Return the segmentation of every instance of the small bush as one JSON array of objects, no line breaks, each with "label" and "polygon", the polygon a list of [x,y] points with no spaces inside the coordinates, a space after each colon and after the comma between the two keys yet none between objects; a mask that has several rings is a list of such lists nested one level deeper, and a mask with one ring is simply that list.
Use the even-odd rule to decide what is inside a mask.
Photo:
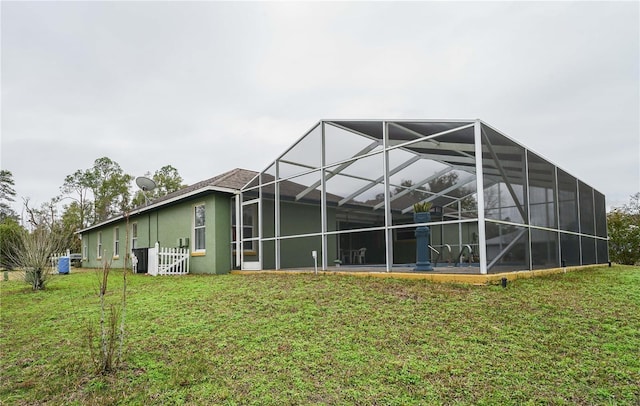
[{"label": "small bush", "polygon": [[15,267],[24,271],[24,280],[32,286],[33,290],[42,290],[50,280],[52,276],[50,272],[50,258],[53,253],[62,251],[63,246],[62,239],[53,233],[45,229],[37,229],[29,233],[21,233],[9,255],[10,255],[9,262]]}]

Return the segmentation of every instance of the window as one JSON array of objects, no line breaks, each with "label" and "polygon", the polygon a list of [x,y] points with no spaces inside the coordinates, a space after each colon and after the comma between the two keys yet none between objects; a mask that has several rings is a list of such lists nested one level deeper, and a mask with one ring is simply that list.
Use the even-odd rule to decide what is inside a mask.
[{"label": "window", "polygon": [[114,258],[118,258],[120,253],[120,246],[119,231],[119,227],[116,227],[114,230]]},{"label": "window", "polygon": [[133,249],[137,248],[138,230],[137,223],[132,223],[131,226],[131,249]]},{"label": "window", "polygon": [[83,245],[82,258],[83,260],[87,260],[88,258],[88,243],[87,239],[83,239]]},{"label": "window", "polygon": [[97,259],[101,259],[102,257],[102,246],[103,248],[102,239],[102,232],[98,232],[98,234],[97,239],[98,237],[97,246]]},{"label": "window", "polygon": [[204,252],[206,247],[205,242],[205,204],[199,204],[194,207],[194,241],[193,250],[196,252]]}]

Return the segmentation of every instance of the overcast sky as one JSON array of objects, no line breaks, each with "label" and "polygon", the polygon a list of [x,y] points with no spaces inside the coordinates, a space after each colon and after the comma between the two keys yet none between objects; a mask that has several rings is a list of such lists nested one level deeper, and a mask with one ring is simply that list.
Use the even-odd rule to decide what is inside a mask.
[{"label": "overcast sky", "polygon": [[237,167],[260,171],[320,119],[351,118],[480,118],[605,194],[609,206],[628,202],[628,196],[640,190],[640,11],[638,2],[422,2],[400,3],[370,2],[346,3],[222,2],[1,2],[1,58],[2,113],[1,168],[13,172],[18,199],[29,196],[36,207],[57,195],[66,175],[92,166],[95,159],[106,156],[118,162],[124,171],[138,177],[168,164],[176,167],[189,185]]}]

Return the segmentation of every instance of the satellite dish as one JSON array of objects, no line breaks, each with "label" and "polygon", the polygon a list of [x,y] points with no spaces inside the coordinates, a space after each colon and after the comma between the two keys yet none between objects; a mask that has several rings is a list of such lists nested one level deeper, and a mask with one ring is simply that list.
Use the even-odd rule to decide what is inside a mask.
[{"label": "satellite dish", "polygon": [[149,205],[149,199],[146,192],[155,189],[157,185],[156,184],[152,179],[143,176],[135,178],[135,181],[138,187],[142,190],[144,198],[145,198],[145,205]]},{"label": "satellite dish", "polygon": [[135,178],[135,181],[137,185],[143,192],[145,191],[149,191],[155,189],[157,185],[156,184],[152,179],[143,176]]}]

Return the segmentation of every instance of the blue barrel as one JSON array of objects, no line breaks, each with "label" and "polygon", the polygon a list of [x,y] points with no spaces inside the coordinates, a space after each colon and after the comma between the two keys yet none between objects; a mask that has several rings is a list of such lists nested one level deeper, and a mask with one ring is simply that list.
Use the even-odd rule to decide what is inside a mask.
[{"label": "blue barrel", "polygon": [[59,258],[58,263],[58,270],[59,274],[68,274],[70,270],[70,257],[68,256],[63,256]]}]

